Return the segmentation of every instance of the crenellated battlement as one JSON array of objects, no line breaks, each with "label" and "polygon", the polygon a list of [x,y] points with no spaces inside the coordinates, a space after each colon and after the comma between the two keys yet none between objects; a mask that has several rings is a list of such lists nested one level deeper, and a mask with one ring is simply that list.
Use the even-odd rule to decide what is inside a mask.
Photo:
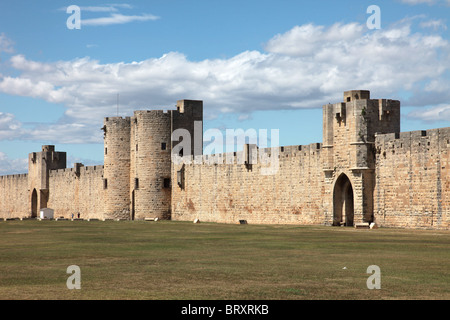
[{"label": "crenellated battlement", "polygon": [[36,216],[39,210],[47,206],[54,209],[56,215],[70,218],[75,214],[88,219],[142,220],[149,218],[235,223],[240,220],[246,220],[250,223],[319,224],[342,226],[352,226],[358,223],[376,223],[382,226],[394,227],[450,229],[450,127],[420,131],[400,132],[400,101],[390,99],[373,99],[369,90],[352,90],[344,92],[343,101],[323,106],[323,143],[258,148],[256,144],[238,145],[238,151],[203,155],[203,102],[199,100],[178,100],[174,110],[136,110],[128,117],[106,117],[103,122],[104,142],[104,165],[91,166],[75,163],[73,168],[66,168],[66,153],[56,151],[53,145],[44,145],[40,152],[29,153],[29,173],[0,177],[0,217]]},{"label": "crenellated battlement", "polygon": [[12,180],[17,179],[28,179],[28,174],[11,174],[13,175],[8,175],[0,176],[0,179],[3,180],[14,179]]},{"label": "crenellated battlement", "polygon": [[298,145],[260,148],[256,145],[250,145],[246,144],[243,146],[243,150],[232,152],[213,154],[207,154],[196,156],[191,155],[189,156],[180,156],[176,154],[172,154],[172,162],[176,164],[203,165],[221,164],[226,165],[246,164],[251,163],[249,156],[248,146],[256,149],[255,158],[256,156],[255,164],[267,165],[271,161],[270,157],[274,156],[278,159],[282,159],[291,157],[298,158],[315,156],[320,160],[320,152],[322,148],[322,143],[313,143],[306,145]]},{"label": "crenellated battlement", "polygon": [[68,168],[60,169],[50,170],[49,175],[51,177],[53,177],[59,174],[68,173],[74,173],[78,172],[82,174],[87,173],[96,172],[96,173],[100,172],[104,169],[104,165],[96,165],[92,166],[83,166],[78,168]]}]

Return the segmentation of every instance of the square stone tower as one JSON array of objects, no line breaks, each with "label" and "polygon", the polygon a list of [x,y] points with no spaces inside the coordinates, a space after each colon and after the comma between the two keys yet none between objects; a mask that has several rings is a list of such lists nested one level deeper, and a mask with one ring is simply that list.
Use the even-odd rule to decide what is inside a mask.
[{"label": "square stone tower", "polygon": [[[177,103],[177,110],[172,111],[172,132],[178,129],[184,129],[188,131],[191,138],[190,150],[183,150],[183,155],[188,155],[197,156],[203,154],[203,101],[199,100],[179,100]],[[177,144],[175,139],[173,146]],[[178,139],[178,136],[173,138]]]},{"label": "square stone tower", "polygon": [[373,194],[375,179],[375,150],[374,146],[376,133],[400,133],[400,102],[396,100],[378,99],[370,99],[370,92],[366,90],[353,90],[344,92],[344,102],[330,104],[323,106],[323,169],[325,176],[325,181],[327,185],[326,214],[332,225],[352,225],[359,222],[373,222]]},{"label": "square stone tower", "polygon": [[28,184],[30,216],[33,217],[37,217],[40,209],[47,208],[47,204],[49,197],[49,174],[50,170],[62,169],[66,168],[66,152],[55,152],[55,146],[51,145],[44,145],[41,152],[34,152],[29,154]]}]

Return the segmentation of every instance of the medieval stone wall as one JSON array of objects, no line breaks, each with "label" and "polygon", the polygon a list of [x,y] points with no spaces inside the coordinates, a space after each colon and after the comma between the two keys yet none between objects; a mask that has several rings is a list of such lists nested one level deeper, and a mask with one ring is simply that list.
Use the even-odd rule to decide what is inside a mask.
[{"label": "medieval stone wall", "polygon": [[450,225],[450,127],[425,131],[404,132],[399,134],[384,134],[376,136],[376,163],[374,201],[375,205],[374,212],[376,221],[379,225],[389,227],[422,228],[448,229]]},{"label": "medieval stone wall", "polygon": [[0,218],[4,219],[11,218],[21,218],[30,216],[31,209],[28,205],[32,202],[29,198],[28,185],[28,174],[15,174],[17,175],[0,176]]},{"label": "medieval stone wall", "polygon": [[[202,122],[203,102],[198,100],[181,100],[177,102],[177,110],[161,111],[136,111],[132,117],[113,117],[104,119],[104,166],[85,167],[81,164],[75,164],[74,168],[66,169],[66,153],[55,151],[54,146],[43,146],[42,151],[29,154],[29,174],[0,177],[0,218],[36,217],[40,208],[53,208],[55,217],[70,218],[79,214],[82,219],[134,219],[155,218],[192,221],[196,219],[213,222],[236,223],[245,219],[248,223],[351,225],[362,222],[376,222],[379,226],[392,227],[450,229],[450,128],[400,133],[400,102],[396,100],[370,99],[370,92],[363,90],[344,91],[344,102],[323,106],[323,142],[306,145],[259,149],[254,144],[244,144],[242,151],[213,155],[202,155]],[[183,130],[187,137],[177,135]]]},{"label": "medieval stone wall", "polygon": [[51,191],[49,195],[48,207],[54,210],[54,217],[58,218],[62,217],[71,219],[73,214],[76,219],[79,212],[81,219],[103,219],[105,203],[104,199],[105,195],[105,191],[103,183],[104,166],[81,166],[76,164],[74,168],[54,170],[50,171],[49,179],[49,183]]},{"label": "medieval stone wall", "polygon": [[[290,224],[323,224],[322,204],[324,190],[323,177],[320,158],[321,149],[319,143],[305,146],[291,146],[278,148],[279,152],[277,160],[279,161],[272,174],[262,174],[264,168],[269,168],[270,164],[259,163],[248,165],[239,160],[239,151],[234,158],[234,164],[228,164],[225,160],[216,162],[214,156],[204,154],[202,164],[190,163],[192,164],[174,164],[172,170],[172,220],[195,220],[229,223],[237,223],[241,220],[245,220],[249,223]],[[266,149],[259,149],[257,153],[266,152],[270,157],[275,154]],[[228,155],[223,154],[223,159]],[[242,158],[246,156],[241,153]]]}]

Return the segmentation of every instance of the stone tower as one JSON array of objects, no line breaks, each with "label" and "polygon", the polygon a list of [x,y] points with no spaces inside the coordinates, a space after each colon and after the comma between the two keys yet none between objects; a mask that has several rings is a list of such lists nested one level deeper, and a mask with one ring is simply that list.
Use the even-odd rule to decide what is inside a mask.
[{"label": "stone tower", "polygon": [[30,216],[33,218],[38,217],[40,209],[47,208],[47,204],[49,197],[49,174],[50,170],[62,169],[66,168],[66,152],[55,152],[55,147],[52,145],[44,145],[41,152],[34,152],[29,154],[28,184]]},{"label": "stone tower", "polygon": [[131,161],[130,188],[131,210],[131,219],[142,219],[149,217],[163,219],[170,219],[170,214],[171,184],[170,186],[171,158],[171,154],[170,150],[171,142],[171,120],[170,113],[159,110],[152,110],[150,111],[135,111],[131,123]]},{"label": "stone tower", "polygon": [[109,117],[104,119],[104,124],[103,128],[104,134],[104,175],[103,179],[104,197],[104,219],[130,219],[130,201],[129,197],[130,181],[130,133],[131,121],[130,117],[123,118],[121,117]]},{"label": "stone tower", "polygon": [[[147,217],[163,219],[170,219],[171,213],[171,152],[173,147],[172,132],[177,129],[184,129],[188,131],[191,138],[190,145],[190,150],[183,150],[184,154],[201,155],[203,150],[203,102],[196,100],[178,100],[177,105],[177,110],[168,110],[167,112],[159,110],[143,111],[135,111],[134,115],[131,120],[131,137],[130,152],[131,156],[130,179],[130,201],[131,219],[143,219]],[[197,134],[197,142],[194,141]]]},{"label": "stone tower", "polygon": [[195,156],[203,154],[203,102],[200,100],[179,100],[177,103],[177,110],[171,111],[172,123],[172,132],[178,129],[184,129],[188,131],[191,138],[191,146],[190,150],[183,150],[183,155],[190,155]]},{"label": "stone tower", "polygon": [[334,225],[352,225],[357,222],[373,222],[373,195],[375,180],[375,150],[374,146],[376,133],[400,133],[400,102],[396,100],[376,99],[370,99],[370,92],[363,90],[344,91],[344,102],[323,106],[323,168],[325,176],[325,183],[329,186],[326,192],[325,210],[330,223]]},{"label": "stone tower", "polygon": [[[105,218],[131,220],[148,218],[171,219],[171,152],[173,147],[172,132],[176,129],[186,129],[191,138],[190,145],[190,150],[182,150],[186,154],[202,155],[203,151],[203,102],[196,100],[179,100],[177,104],[177,110],[153,110],[135,111],[133,116],[125,118],[117,117],[104,118],[104,162]],[[197,136],[197,143],[193,142]]]}]

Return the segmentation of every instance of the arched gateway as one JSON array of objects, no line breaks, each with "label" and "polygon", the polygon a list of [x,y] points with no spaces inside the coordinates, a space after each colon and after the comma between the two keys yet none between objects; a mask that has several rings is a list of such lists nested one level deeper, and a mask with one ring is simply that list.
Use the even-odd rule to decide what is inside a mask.
[{"label": "arched gateway", "polygon": [[341,174],[337,180],[334,187],[333,196],[333,225],[338,226],[342,225],[347,226],[353,226],[354,222],[354,201],[353,188],[351,183],[349,179],[346,174]]},{"label": "arched gateway", "polygon": [[38,215],[38,200],[37,193],[36,189],[33,189],[31,197],[31,216],[32,218],[36,218]]}]

